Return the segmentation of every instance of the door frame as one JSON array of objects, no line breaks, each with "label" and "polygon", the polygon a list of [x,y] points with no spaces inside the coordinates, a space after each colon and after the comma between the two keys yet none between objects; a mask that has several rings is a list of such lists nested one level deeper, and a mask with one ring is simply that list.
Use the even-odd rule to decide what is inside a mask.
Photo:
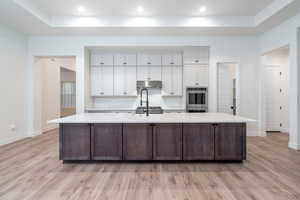
[{"label": "door frame", "polygon": [[236,115],[239,115],[240,113],[240,60],[237,58],[221,58],[217,60],[216,65],[215,64],[216,69],[215,73],[216,79],[215,84],[216,82],[215,91],[215,95],[216,99],[215,108],[216,112],[218,112],[218,104],[219,106],[218,96],[219,96],[218,92],[219,86],[218,88],[219,78],[218,74],[219,70],[219,64],[236,64],[236,85]]}]

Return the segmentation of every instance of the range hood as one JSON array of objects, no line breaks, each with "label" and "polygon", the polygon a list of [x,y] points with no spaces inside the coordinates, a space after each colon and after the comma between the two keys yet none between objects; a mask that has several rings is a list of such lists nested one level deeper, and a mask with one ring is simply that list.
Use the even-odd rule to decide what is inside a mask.
[{"label": "range hood", "polygon": [[161,89],[162,87],[162,81],[137,81],[137,88],[138,92],[141,88],[156,89]]}]

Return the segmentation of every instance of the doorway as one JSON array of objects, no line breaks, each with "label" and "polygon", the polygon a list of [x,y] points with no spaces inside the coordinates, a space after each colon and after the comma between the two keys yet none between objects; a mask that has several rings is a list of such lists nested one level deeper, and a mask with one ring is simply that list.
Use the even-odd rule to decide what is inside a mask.
[{"label": "doorway", "polygon": [[34,84],[34,93],[35,91],[34,100],[35,104],[34,111],[35,109],[34,118],[34,127],[38,134],[44,133],[53,130],[59,127],[55,124],[48,124],[48,121],[62,116],[66,116],[70,115],[75,114],[75,91],[76,85],[75,80],[76,74],[75,67],[76,57],[34,57],[35,66],[34,71],[35,75]]},{"label": "doorway", "polygon": [[289,133],[289,104],[288,79],[289,57],[289,47],[284,47],[272,51],[264,55],[263,54],[263,59],[264,85],[263,83],[264,91],[264,104],[265,132],[278,132]]},{"label": "doorway", "polygon": [[237,70],[238,64],[236,63],[226,62],[228,63],[218,63],[217,66],[217,111],[220,112],[235,115],[237,114],[237,82],[238,84],[237,77]]}]

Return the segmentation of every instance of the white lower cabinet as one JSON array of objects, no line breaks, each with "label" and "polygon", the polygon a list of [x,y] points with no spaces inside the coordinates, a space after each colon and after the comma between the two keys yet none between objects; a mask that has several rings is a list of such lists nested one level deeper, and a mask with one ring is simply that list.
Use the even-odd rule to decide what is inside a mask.
[{"label": "white lower cabinet", "polygon": [[138,66],[137,71],[137,80],[143,81],[146,80],[157,81],[161,81],[162,79],[162,67],[160,66]]},{"label": "white lower cabinet", "polygon": [[209,81],[209,73],[208,69],[209,69],[207,65],[190,65],[188,66],[184,66],[184,85],[187,86],[204,87],[208,87]]},{"label": "white lower cabinet", "polygon": [[116,66],[114,70],[114,96],[137,96],[136,81],[136,67],[134,66]]},{"label": "white lower cabinet", "polygon": [[114,71],[112,66],[99,66],[95,67],[91,67],[91,73],[90,71],[91,77],[91,96],[113,96],[113,71]]},{"label": "white lower cabinet", "polygon": [[162,85],[163,83],[162,94],[164,96],[182,96],[183,84],[182,71],[183,71],[181,66],[164,66],[162,69]]}]

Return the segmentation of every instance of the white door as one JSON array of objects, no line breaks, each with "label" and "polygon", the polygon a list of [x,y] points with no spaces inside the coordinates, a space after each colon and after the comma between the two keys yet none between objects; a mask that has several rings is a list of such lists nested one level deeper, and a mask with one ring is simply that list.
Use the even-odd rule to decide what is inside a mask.
[{"label": "white door", "polygon": [[219,64],[218,65],[218,112],[226,113],[231,114],[236,114],[236,91],[236,64],[231,64],[221,63]]},{"label": "white door", "polygon": [[281,113],[280,112],[280,99],[281,101],[280,95],[281,97],[280,90],[280,67],[278,66],[267,66],[265,69],[265,78],[266,76],[265,83],[265,92],[266,96],[265,101],[266,108],[265,106],[266,112],[266,130],[269,131],[280,131],[281,127],[280,126],[281,121],[280,118]]}]

